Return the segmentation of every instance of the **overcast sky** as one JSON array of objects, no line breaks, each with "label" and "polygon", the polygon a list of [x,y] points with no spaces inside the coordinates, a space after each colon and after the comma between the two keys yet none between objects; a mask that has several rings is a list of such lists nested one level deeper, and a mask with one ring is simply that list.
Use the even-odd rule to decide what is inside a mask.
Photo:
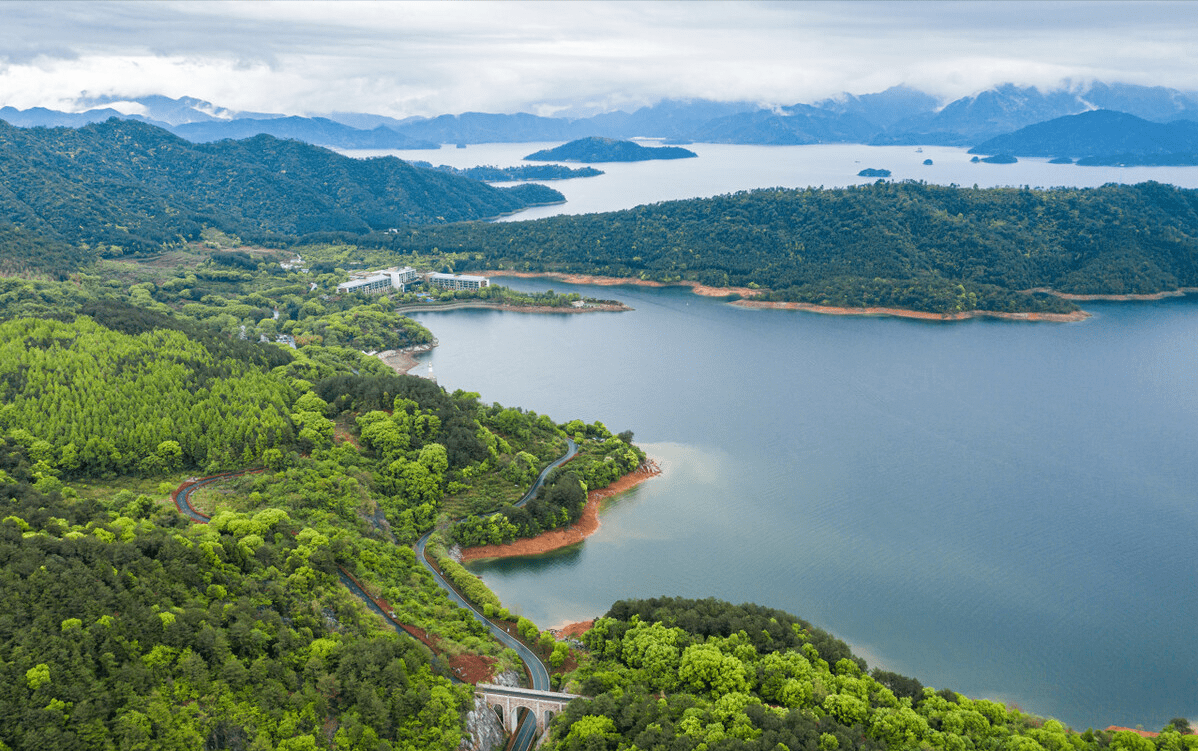
[{"label": "overcast sky", "polygon": [[552,114],[565,108],[629,109],[665,98],[704,98],[782,104],[813,101],[845,91],[861,95],[904,83],[950,100],[1006,81],[1055,89],[1063,80],[1125,82],[1198,91],[1198,3],[1188,2],[424,2],[92,2],[0,2],[0,105],[78,109],[79,97],[194,96],[231,109],[299,114],[358,111],[402,117],[471,111]]}]

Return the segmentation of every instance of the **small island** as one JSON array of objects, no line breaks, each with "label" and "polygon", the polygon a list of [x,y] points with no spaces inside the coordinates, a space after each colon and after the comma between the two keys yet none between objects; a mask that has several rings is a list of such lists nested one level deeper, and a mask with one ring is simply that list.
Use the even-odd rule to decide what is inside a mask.
[{"label": "small island", "polygon": [[696,153],[685,148],[668,146],[658,147],[646,147],[631,141],[625,141],[600,137],[590,137],[572,141],[555,148],[542,150],[523,157],[528,161],[606,162],[632,162],[654,160],[689,158],[698,157]]},{"label": "small island", "polygon": [[980,160],[982,162],[992,164],[1013,164],[1018,162],[1018,159],[1014,156],[1010,154],[999,154],[993,156],[985,157]]},{"label": "small island", "polygon": [[923,160],[922,164],[926,166],[930,166],[933,165],[933,160],[929,158],[924,160]]},{"label": "small island", "polygon": [[868,168],[860,170],[857,174],[860,177],[869,177],[886,178],[891,176],[891,171],[886,169]]}]

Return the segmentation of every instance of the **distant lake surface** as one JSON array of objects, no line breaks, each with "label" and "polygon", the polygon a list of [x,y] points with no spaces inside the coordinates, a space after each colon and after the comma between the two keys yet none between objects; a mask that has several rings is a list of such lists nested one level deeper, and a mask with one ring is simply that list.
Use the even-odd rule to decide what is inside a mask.
[{"label": "distant lake surface", "polygon": [[[1035,324],[981,320],[950,324],[739,309],[677,289],[579,287],[541,280],[499,280],[520,290],[558,289],[623,300],[636,309],[628,313],[535,315],[478,309],[415,314],[442,343],[426,357],[443,387],[481,392],[482,399],[635,432],[637,442],[662,463],[665,472],[605,507],[600,531],[579,546],[542,557],[471,564],[507,604],[545,627],[600,615],[619,598],[671,595],[750,601],[792,612],[847,640],[870,664],[916,677],[928,685],[1011,703],[1082,729],[1118,724],[1157,730],[1174,716],[1198,717],[1198,382],[1198,298],[1146,303],[1086,303],[1094,318],[1076,324]],[[862,163],[902,171],[898,159],[869,158]],[[938,165],[951,151],[923,149]],[[986,164],[977,175],[1005,169]]]},{"label": "distant lake surface", "polygon": [[[875,178],[856,177],[865,168],[889,169],[893,180],[920,179],[934,184],[988,187],[1001,186],[1098,186],[1108,183],[1135,183],[1153,180],[1189,188],[1198,187],[1198,167],[1085,167],[1047,164],[1047,160],[1026,158],[1013,165],[971,163],[965,149],[927,146],[876,147],[854,144],[775,146],[692,144],[685,146],[700,155],[696,158],[628,163],[598,163],[591,165],[606,172],[603,176],[544,182],[565,194],[566,204],[532,208],[500,220],[515,221],[555,215],[613,211],[660,201],[704,197],[758,188],[837,187],[873,182]],[[357,150],[342,152],[357,157],[386,155],[460,168],[484,165],[507,166],[534,164],[521,159],[539,149],[556,147],[560,142],[471,145],[461,150],[449,145],[437,150],[383,151]],[[924,159],[932,159],[933,165],[923,165]],[[563,163],[576,168],[583,164]]]}]

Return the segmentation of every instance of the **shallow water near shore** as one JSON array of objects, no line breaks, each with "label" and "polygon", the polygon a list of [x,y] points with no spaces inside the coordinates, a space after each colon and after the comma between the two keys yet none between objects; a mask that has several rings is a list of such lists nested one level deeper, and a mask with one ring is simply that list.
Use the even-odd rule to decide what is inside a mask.
[{"label": "shallow water near shore", "polygon": [[412,314],[436,334],[441,346],[427,355],[442,386],[481,392],[481,398],[548,414],[560,422],[577,417],[636,432],[636,441],[663,465],[663,473],[606,506],[599,531],[581,545],[543,556],[470,564],[508,605],[546,628],[602,614],[615,599],[661,595],[710,596],[785,609],[844,638],[870,663],[970,695],[1013,702],[1031,713],[1054,716],[1079,729],[1117,724],[1157,729],[1175,716],[1198,717],[1198,555],[1198,382],[1198,298],[1084,305],[1095,317],[1080,323],[1024,323],[981,319],[954,323],[741,309],[676,288],[581,287],[550,280],[510,279],[499,282],[521,290],[556,289],[627,302],[634,312],[534,316],[480,309]]}]

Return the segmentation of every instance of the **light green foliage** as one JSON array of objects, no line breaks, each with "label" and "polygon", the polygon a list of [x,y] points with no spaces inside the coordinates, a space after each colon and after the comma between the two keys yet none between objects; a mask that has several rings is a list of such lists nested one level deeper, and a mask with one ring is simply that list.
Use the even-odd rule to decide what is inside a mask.
[{"label": "light green foliage", "polygon": [[747,691],[748,682],[744,665],[735,657],[723,654],[716,644],[695,644],[686,648],[681,657],[679,669],[679,679],[682,686],[690,692],[715,698],[722,694],[734,691]]},{"label": "light green foliage", "polygon": [[[291,439],[292,427],[285,410],[288,390],[258,369],[230,360],[217,360],[206,348],[177,331],[152,330],[135,336],[116,333],[82,317],[71,324],[50,320],[20,319],[0,324],[0,377],[24,370],[20,391],[6,390],[0,414],[0,429],[20,425],[36,431],[37,447],[65,468],[75,465],[97,474],[166,471],[184,461],[196,465],[253,461],[266,449]],[[225,375],[217,380],[201,374],[216,369]]]}]

